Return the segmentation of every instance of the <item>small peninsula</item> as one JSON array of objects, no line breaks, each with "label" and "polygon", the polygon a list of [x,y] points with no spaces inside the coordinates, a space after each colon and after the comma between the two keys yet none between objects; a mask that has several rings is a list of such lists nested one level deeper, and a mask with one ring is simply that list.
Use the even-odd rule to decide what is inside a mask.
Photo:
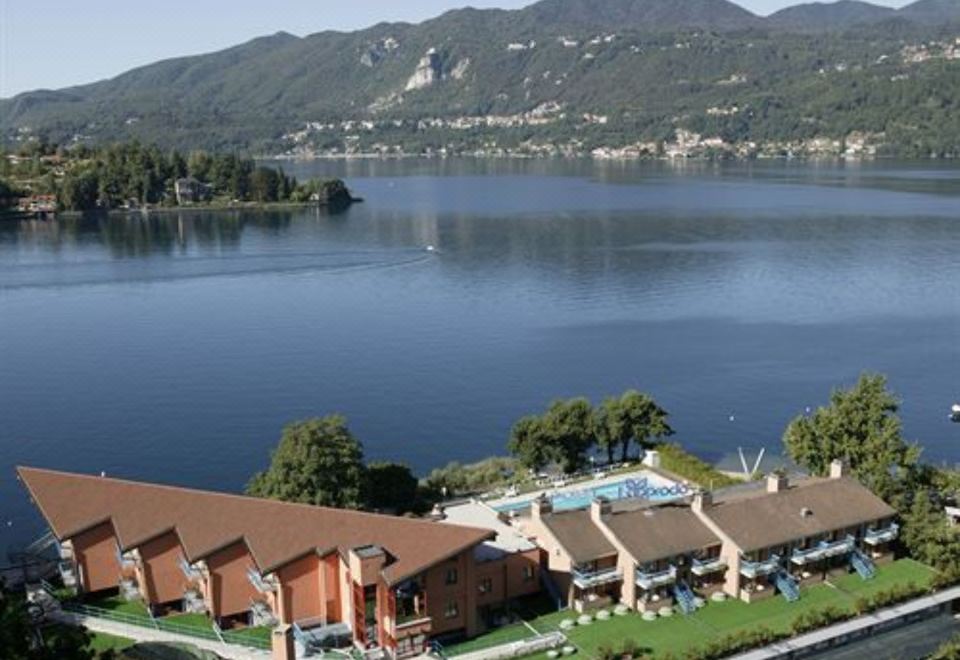
[{"label": "small peninsula", "polygon": [[312,179],[300,181],[284,172],[283,168],[263,165],[251,158],[195,151],[185,156],[176,150],[165,152],[155,146],[131,142],[95,148],[80,145],[68,148],[42,143],[31,143],[12,153],[0,153],[0,210],[22,214],[46,216],[61,212],[76,213],[124,211],[171,211],[189,209],[219,210],[303,206],[321,206],[334,211],[342,210],[361,200],[352,195],[344,182],[338,179]]}]

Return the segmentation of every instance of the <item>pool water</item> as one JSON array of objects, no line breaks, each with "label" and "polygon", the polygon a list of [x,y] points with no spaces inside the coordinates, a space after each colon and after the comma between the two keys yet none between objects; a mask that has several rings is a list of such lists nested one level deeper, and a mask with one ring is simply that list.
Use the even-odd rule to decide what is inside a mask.
[{"label": "pool water", "polygon": [[[596,498],[602,497],[611,501],[630,499],[652,501],[670,501],[690,494],[690,489],[687,485],[672,482],[654,475],[646,475],[639,477],[625,479],[593,488],[580,488],[559,492],[550,496],[555,512],[585,508]],[[533,498],[492,506],[495,510],[500,512],[521,511],[529,508]]]}]

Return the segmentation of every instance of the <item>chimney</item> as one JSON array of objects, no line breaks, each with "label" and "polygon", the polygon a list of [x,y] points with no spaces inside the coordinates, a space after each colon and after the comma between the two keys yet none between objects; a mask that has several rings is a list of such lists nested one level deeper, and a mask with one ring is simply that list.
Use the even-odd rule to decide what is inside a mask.
[{"label": "chimney", "polygon": [[612,505],[610,501],[603,497],[597,497],[591,502],[590,511],[591,520],[598,523],[601,522],[603,516],[608,515],[612,512]]},{"label": "chimney", "polygon": [[713,492],[706,490],[700,490],[694,495],[692,507],[695,512],[701,512],[713,505]]},{"label": "chimney", "polygon": [[788,479],[786,475],[781,473],[773,473],[767,476],[767,493],[778,493],[787,490],[788,484]]},{"label": "chimney", "polygon": [[531,506],[531,514],[533,518],[538,520],[545,515],[552,513],[553,509],[552,502],[545,494],[542,494],[532,501]]},{"label": "chimney", "polygon": [[848,470],[845,462],[841,459],[836,459],[831,462],[829,475],[831,479],[838,479],[847,476]]}]

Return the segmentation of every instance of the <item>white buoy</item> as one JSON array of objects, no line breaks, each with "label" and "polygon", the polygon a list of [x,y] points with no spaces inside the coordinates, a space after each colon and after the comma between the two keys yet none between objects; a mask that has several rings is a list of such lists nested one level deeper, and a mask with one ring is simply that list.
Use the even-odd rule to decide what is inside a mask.
[{"label": "white buoy", "polygon": [[431,253],[436,251],[436,250],[435,246],[431,245],[427,245],[426,247],[426,251]]}]

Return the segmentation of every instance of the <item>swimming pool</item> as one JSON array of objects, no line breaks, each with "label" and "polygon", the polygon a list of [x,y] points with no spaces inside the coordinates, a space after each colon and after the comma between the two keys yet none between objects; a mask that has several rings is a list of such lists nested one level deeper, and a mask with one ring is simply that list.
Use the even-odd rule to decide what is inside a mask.
[{"label": "swimming pool", "polygon": [[[602,497],[612,501],[627,499],[654,501],[667,501],[677,499],[690,494],[692,490],[687,485],[673,482],[654,474],[633,477],[595,487],[582,487],[553,493],[550,497],[554,510],[560,511],[587,508],[596,497]],[[521,511],[528,508],[534,498],[532,498],[492,506],[495,510],[500,512]]]}]

